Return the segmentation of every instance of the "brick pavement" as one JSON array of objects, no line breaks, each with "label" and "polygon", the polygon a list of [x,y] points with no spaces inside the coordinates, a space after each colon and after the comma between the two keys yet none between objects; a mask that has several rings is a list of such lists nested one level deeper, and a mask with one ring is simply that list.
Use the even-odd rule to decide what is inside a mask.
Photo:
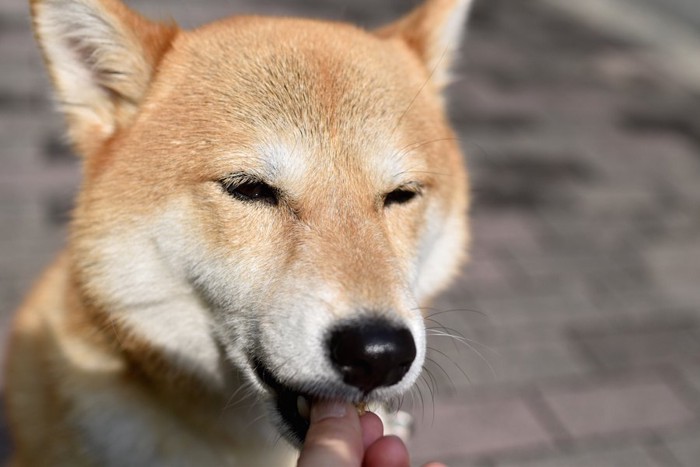
[{"label": "brick pavement", "polygon": [[[469,33],[460,79],[451,88],[449,105],[471,168],[474,192],[472,261],[455,285],[436,302],[429,322],[432,348],[425,378],[406,403],[417,413],[417,435],[412,448],[416,461],[441,458],[453,466],[696,466],[700,453],[700,95],[671,80],[656,64],[649,49],[630,39],[601,32],[534,1],[487,0],[478,4]],[[63,242],[66,220],[80,169],[63,142],[60,118],[51,111],[47,82],[27,25],[27,8],[21,0],[0,0],[0,328],[4,333],[10,315],[35,276]],[[191,1],[145,0],[133,3],[156,18],[172,15],[185,24],[195,25],[221,15],[239,12],[289,13],[351,19],[370,26],[406,10],[412,2],[399,0]],[[446,332],[464,336],[455,340],[440,335]]]}]

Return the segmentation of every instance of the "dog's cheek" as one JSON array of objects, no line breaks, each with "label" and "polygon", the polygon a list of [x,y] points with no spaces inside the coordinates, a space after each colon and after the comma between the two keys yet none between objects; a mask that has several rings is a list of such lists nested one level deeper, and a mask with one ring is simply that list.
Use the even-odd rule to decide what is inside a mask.
[{"label": "dog's cheek", "polygon": [[260,313],[270,308],[275,301],[281,277],[285,277],[294,243],[285,219],[268,206],[247,206],[234,199],[229,199],[219,193],[209,193],[210,196],[199,196],[191,198],[191,221],[181,225],[182,231],[174,235],[176,239],[172,249],[182,253],[178,267],[186,270],[187,277],[210,308],[222,341],[233,352],[231,345],[235,344],[237,353],[243,347],[247,346],[253,332],[251,325]]}]

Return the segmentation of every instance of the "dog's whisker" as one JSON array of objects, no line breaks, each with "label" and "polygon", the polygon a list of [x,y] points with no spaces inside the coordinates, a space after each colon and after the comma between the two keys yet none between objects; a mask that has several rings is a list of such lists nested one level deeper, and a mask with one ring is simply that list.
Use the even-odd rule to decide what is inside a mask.
[{"label": "dog's whisker", "polygon": [[455,328],[449,327],[445,325],[433,317],[424,317],[424,321],[427,321],[435,324],[439,328],[452,333],[459,336],[464,337],[465,337],[463,333]]},{"label": "dog's whisker", "polygon": [[471,339],[465,338],[458,336],[436,329],[427,329],[425,334],[429,337],[442,338],[446,338],[450,339],[455,343],[459,343],[478,354],[481,356],[483,356],[479,350],[475,346],[483,347],[483,350],[498,354],[496,350],[487,345]]},{"label": "dog's whisker", "polygon": [[[470,155],[477,155],[482,156],[486,158],[493,158],[493,157],[486,148],[482,145],[470,139],[466,138],[461,138],[460,140],[462,144],[468,146],[466,147],[473,146],[479,151],[475,154],[470,152]],[[496,151],[500,156],[504,154],[498,151]]]},{"label": "dog's whisker", "polygon": [[[468,383],[472,383],[471,379],[464,369],[453,359],[449,355],[442,351],[433,347],[428,347],[429,351],[437,353],[441,355],[453,364],[462,374],[466,379]],[[448,373],[444,369],[438,362],[433,359],[431,361],[441,368],[446,375],[451,380]],[[452,384],[454,388],[454,383],[452,383]]]},{"label": "dog's whisker", "polygon": [[121,336],[119,335],[118,330],[116,324],[116,317],[110,317],[107,321],[108,325],[110,326],[112,331],[119,346],[123,347],[124,343]]},{"label": "dog's whisker", "polygon": [[433,421],[434,417],[435,397],[438,390],[437,386],[437,382],[432,374],[427,367],[423,367],[425,377],[427,378],[425,380],[431,397],[431,401],[433,412]]},{"label": "dog's whisker", "polygon": [[252,427],[257,423],[266,418],[267,418],[267,413],[263,413],[252,419],[244,426],[244,430],[250,429]]},{"label": "dog's whisker", "polygon": [[446,46],[438,59],[432,68],[427,78],[421,86],[407,107],[401,115],[393,129],[391,134],[392,138],[399,127],[401,123],[415,102],[426,87],[433,79],[435,74],[439,68],[446,55],[449,50],[449,46]]},{"label": "dog's whisker", "polygon": [[[259,395],[257,392],[249,383],[243,383],[231,396],[222,410],[222,415],[226,411],[237,406],[250,399]],[[238,398],[238,400],[233,401],[234,398],[242,391],[241,397]]]},{"label": "dog's whisker", "polygon": [[250,394],[255,392],[253,387],[248,381],[243,381],[235,391],[231,395],[227,402],[227,407],[239,393],[243,393],[242,396],[245,397],[249,397]]},{"label": "dog's whisker", "polygon": [[221,415],[223,416],[224,412],[230,408],[236,405],[240,401],[233,402],[234,398],[241,392],[244,390],[245,386],[246,385],[242,385],[237,388],[227,400],[224,405],[221,411]]},{"label": "dog's whisker", "polygon": [[456,351],[461,354],[463,350],[463,347],[457,346],[458,343],[471,349],[472,345],[480,347],[485,351],[488,351],[497,355],[497,351],[487,345],[474,340],[452,334],[442,330],[434,328],[426,329],[426,336],[437,338],[449,338],[453,344]]},{"label": "dog's whisker", "polygon": [[433,318],[424,318],[424,320],[435,324],[435,326],[426,326],[426,332],[436,334],[440,333],[445,336],[464,341],[470,342],[483,347],[489,350],[493,350],[486,345],[475,340],[467,337],[460,331],[452,327],[445,326],[445,325]]},{"label": "dog's whisker", "polygon": [[426,329],[427,336],[440,337],[444,337],[449,338],[456,342],[459,342],[463,344],[472,348],[472,344],[478,346],[485,350],[489,351],[495,354],[499,353],[497,350],[487,345],[473,339],[467,338],[463,336],[457,335],[435,328],[430,328]]},{"label": "dog's whisker", "polygon": [[407,393],[410,397],[410,406],[411,410],[415,412],[416,408],[416,397],[415,395],[417,383],[415,383],[409,390]]},{"label": "dog's whisker", "polygon": [[[430,393],[431,397],[431,427],[435,426],[434,425],[435,419],[435,406],[436,408],[435,397],[438,389],[437,384],[433,375],[428,369],[424,367],[424,373],[428,376],[428,380],[426,380],[426,384]],[[432,382],[433,387],[431,388],[430,382]]]},{"label": "dog's whisker", "polygon": [[[448,313],[459,313],[463,312],[476,314],[481,315],[487,318],[491,318],[487,313],[480,310],[467,308],[452,308],[454,309],[449,309],[437,311],[426,315],[425,318],[432,318],[432,317]],[[438,309],[431,307],[415,307],[414,310],[427,311],[432,311]]]},{"label": "dog's whisker", "polygon": [[403,395],[397,395],[393,397],[392,398],[392,412],[394,413],[398,413],[401,409],[401,408],[403,401]]},{"label": "dog's whisker", "polygon": [[[420,384],[416,384],[416,386],[421,407],[421,420],[424,421],[425,419],[425,403],[423,395],[420,386]],[[421,374],[421,376],[418,380],[418,382],[424,381]]]},{"label": "dog's whisker", "polygon": [[406,171],[399,172],[395,175],[398,177],[402,175],[423,174],[436,176],[443,177],[449,177],[453,176],[453,174],[441,172],[421,170],[408,170]]},{"label": "dog's whisker", "polygon": [[[257,405],[252,403],[250,404],[248,404],[247,407],[246,411],[247,415],[250,415],[252,411],[256,410],[257,409]],[[259,416],[259,418],[266,416],[266,414],[262,414],[264,415]]]},{"label": "dog's whisker", "polygon": [[[459,139],[454,137],[446,137],[442,138],[435,138],[435,139],[411,143],[399,149],[393,153],[389,158],[397,158],[406,156],[412,151],[421,147],[439,142],[454,141],[459,141]],[[399,175],[409,173],[424,173],[445,176],[452,176],[453,174],[445,172],[436,172],[412,170],[399,172]]]},{"label": "dog's whisker", "polygon": [[279,444],[279,443],[282,439],[282,435],[278,433],[279,434],[276,434],[275,438],[272,444],[272,445],[275,449]]},{"label": "dog's whisker", "polygon": [[[438,327],[440,329],[446,334],[451,334],[453,333],[465,338],[463,334],[455,329],[449,328],[445,326],[441,323],[435,319],[431,318],[424,318],[424,321],[429,322],[435,323]],[[426,326],[426,333],[428,336],[431,335],[431,331],[433,331],[437,328],[434,327]],[[455,340],[452,340],[452,344],[457,352],[460,353],[460,349],[459,349]]]},{"label": "dog's whisker", "polygon": [[[451,389],[456,390],[456,387],[453,382],[450,376],[447,372],[436,360],[426,356],[426,362],[427,362],[438,367],[438,368],[445,376],[449,385],[451,386]],[[427,372],[427,367],[424,366],[424,368]],[[430,348],[427,350],[435,350]]]},{"label": "dog's whisker", "polygon": [[437,382],[432,373],[433,372],[430,372],[428,368],[424,366],[423,368],[425,376],[426,376],[426,383],[430,383],[428,385],[429,390],[431,393],[431,397],[434,403],[435,394],[437,393]]},{"label": "dog's whisker", "polygon": [[[473,345],[466,339],[459,338],[458,336],[448,335],[441,333],[437,331],[433,331],[436,333],[430,335],[437,337],[447,337],[461,343],[475,353],[488,367],[493,377],[496,378],[497,374],[494,367],[482,352],[481,352]],[[495,350],[490,348],[486,346],[486,350],[489,350],[493,352],[497,352]],[[478,344],[483,346],[483,344]]]}]

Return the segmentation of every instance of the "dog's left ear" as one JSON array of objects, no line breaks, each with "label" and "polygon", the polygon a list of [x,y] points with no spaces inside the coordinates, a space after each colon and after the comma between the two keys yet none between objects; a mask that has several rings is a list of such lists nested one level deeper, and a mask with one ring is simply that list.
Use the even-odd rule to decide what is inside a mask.
[{"label": "dog's left ear", "polygon": [[428,0],[404,17],[395,22],[383,27],[376,31],[377,35],[386,39],[397,38],[403,40],[412,50],[416,52],[431,74],[433,81],[441,87],[449,83],[450,77],[450,68],[459,45],[463,34],[465,21],[474,0]]},{"label": "dog's left ear", "polygon": [[119,0],[30,0],[35,32],[55,87],[58,101],[67,118],[70,137],[80,154],[86,156],[95,151],[119,129],[128,125],[136,114],[154,75],[156,67],[177,33],[176,25],[151,22],[128,8]]}]

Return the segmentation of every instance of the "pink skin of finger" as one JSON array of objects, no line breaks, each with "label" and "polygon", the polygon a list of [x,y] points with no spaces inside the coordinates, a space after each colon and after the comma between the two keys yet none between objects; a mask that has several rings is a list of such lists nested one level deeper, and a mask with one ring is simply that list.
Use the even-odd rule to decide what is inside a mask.
[{"label": "pink skin of finger", "polygon": [[[324,467],[330,465],[341,467],[409,467],[410,463],[408,450],[402,440],[394,436],[384,436],[382,423],[378,416],[369,412],[359,417],[353,405],[334,402],[321,401],[312,404],[310,420],[311,424],[296,467]],[[446,467],[442,464],[431,463],[423,467]]]}]

